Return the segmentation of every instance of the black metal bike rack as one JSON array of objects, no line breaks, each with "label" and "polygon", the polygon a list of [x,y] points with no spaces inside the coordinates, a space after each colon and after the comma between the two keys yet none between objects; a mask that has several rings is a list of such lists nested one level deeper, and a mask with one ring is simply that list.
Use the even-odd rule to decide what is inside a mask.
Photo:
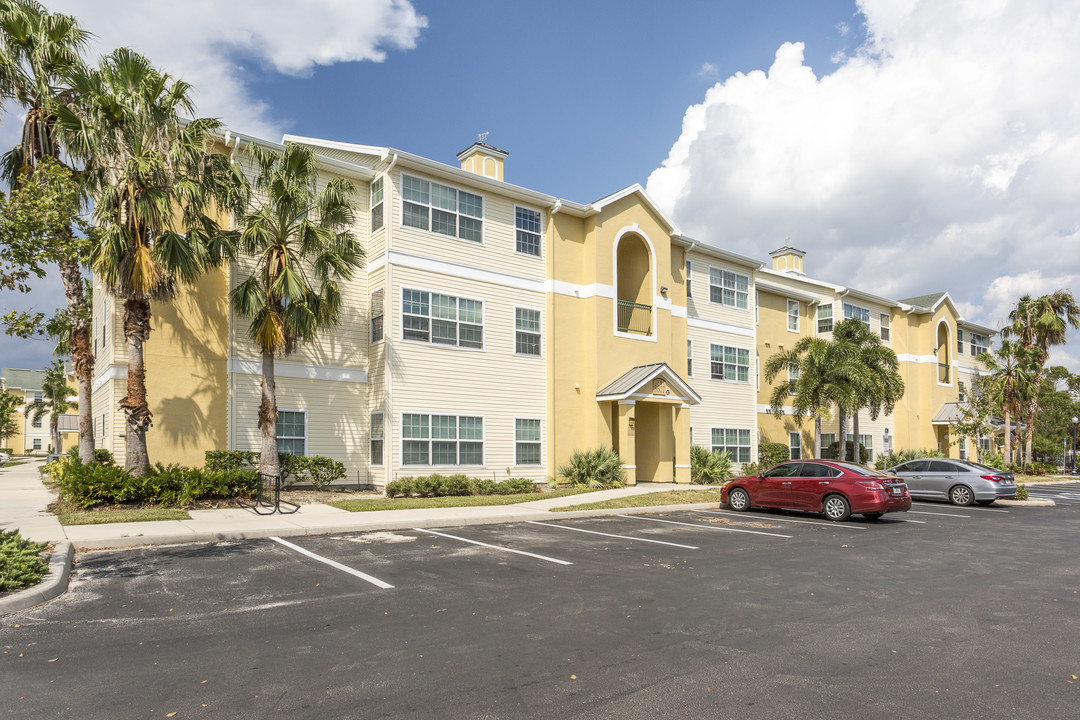
[{"label": "black metal bike rack", "polygon": [[257,483],[256,497],[254,502],[246,502],[238,499],[238,504],[245,509],[250,509],[260,515],[268,515],[276,513],[283,514],[293,514],[299,509],[298,505],[281,499],[281,488],[282,484],[280,475],[265,475],[259,472]]}]

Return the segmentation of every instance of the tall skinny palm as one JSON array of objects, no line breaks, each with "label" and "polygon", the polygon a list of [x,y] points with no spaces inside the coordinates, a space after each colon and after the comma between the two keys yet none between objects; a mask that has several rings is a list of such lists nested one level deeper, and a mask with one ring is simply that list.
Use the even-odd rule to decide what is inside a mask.
[{"label": "tall skinny palm", "polygon": [[898,369],[899,363],[895,352],[882,344],[880,337],[872,332],[860,319],[852,318],[839,323],[834,330],[834,342],[849,346],[856,359],[858,371],[852,375],[856,401],[853,409],[853,429],[856,463],[861,457],[861,442],[859,438],[859,412],[863,409],[868,409],[871,419],[876,420],[881,413],[890,414],[903,396],[905,388]]},{"label": "tall skinny palm", "polygon": [[[90,37],[73,16],[50,12],[35,0],[0,3],[0,95],[13,100],[26,110],[20,145],[3,159],[7,178],[15,194],[28,183],[38,181],[35,172],[42,160],[60,161],[61,147],[56,126],[56,107],[75,101],[75,94],[69,83],[70,75],[85,68],[82,58]],[[71,221],[57,227],[48,257],[57,263],[64,288],[67,313],[72,323],[70,341],[71,356],[78,385],[79,403],[79,456],[84,463],[94,462],[94,439],[91,406],[94,359],[90,341],[89,308],[83,289],[79,254],[76,250]]]},{"label": "tall skinny palm", "polygon": [[1026,295],[1021,297],[1016,307],[1009,315],[1010,324],[1002,329],[1003,336],[1016,337],[1024,348],[1037,350],[1037,362],[1031,384],[1032,391],[1027,399],[1026,405],[1027,427],[1025,435],[1025,460],[1030,463],[1033,459],[1033,444],[1036,414],[1038,409],[1039,392],[1051,346],[1065,344],[1068,327],[1080,328],[1080,307],[1069,290],[1060,289],[1052,293],[1035,298]]},{"label": "tall skinny palm", "polygon": [[67,383],[67,373],[62,362],[58,360],[45,369],[45,374],[42,385],[42,399],[31,402],[25,408],[26,417],[33,422],[38,422],[45,414],[49,416],[50,433],[53,439],[53,452],[61,453],[61,444],[58,418],[69,410],[78,408],[78,403],[71,400],[71,390]]},{"label": "tall skinny palm", "polygon": [[145,385],[144,344],[150,336],[151,302],[172,300],[181,285],[194,282],[205,270],[221,262],[232,235],[220,227],[214,215],[219,209],[232,209],[239,196],[240,173],[225,156],[207,151],[221,123],[211,119],[183,120],[193,113],[189,84],[156,70],[147,59],[124,47],[102,58],[98,69],[74,74],[71,85],[81,98],[79,106],[57,108],[58,124],[68,151],[85,163],[94,202],[94,219],[102,233],[91,254],[92,265],[108,292],[124,303],[123,327],[128,357],[127,393],[119,403],[126,417],[126,469],[140,476],[150,464],[145,436],[152,423]]},{"label": "tall skinny palm", "polygon": [[821,418],[832,407],[844,408],[855,404],[851,376],[859,371],[855,365],[856,357],[851,347],[820,338],[804,337],[789,350],[772,356],[766,362],[764,371],[766,382],[771,384],[780,373],[792,367],[798,367],[798,380],[774,386],[770,399],[770,413],[781,418],[785,407],[790,407],[796,426],[801,427],[803,418],[808,415],[814,416],[815,432],[814,457],[821,457]]},{"label": "tall skinny palm", "polygon": [[1001,407],[1005,426],[1004,451],[1006,462],[1013,462],[1012,443],[1012,418],[1014,413],[1018,411],[1021,400],[1029,391],[1038,360],[1037,351],[1031,348],[1024,348],[1021,343],[1003,339],[999,348],[979,355],[978,359],[990,373],[989,390]]},{"label": "tall skinny palm", "polygon": [[342,300],[338,282],[350,279],[354,271],[363,266],[364,252],[351,230],[355,220],[354,187],[342,177],[329,180],[322,191],[317,192],[318,158],[308,147],[289,145],[279,153],[251,145],[250,151],[258,170],[254,183],[255,198],[242,216],[238,266],[244,266],[244,257],[255,259],[250,274],[230,292],[230,302],[237,315],[250,319],[249,336],[262,354],[262,395],[257,419],[261,432],[260,472],[268,476],[280,476],[280,463],[276,435],[278,416],[274,364],[276,355],[289,356],[301,343],[312,341],[322,331],[336,326]]}]

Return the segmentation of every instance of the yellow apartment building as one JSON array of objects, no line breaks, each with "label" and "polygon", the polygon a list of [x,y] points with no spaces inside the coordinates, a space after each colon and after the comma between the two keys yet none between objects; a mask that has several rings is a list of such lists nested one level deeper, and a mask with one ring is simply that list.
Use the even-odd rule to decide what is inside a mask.
[{"label": "yellow apartment building", "polygon": [[[349,482],[380,487],[398,477],[436,472],[546,480],[576,451],[606,445],[618,449],[630,482],[689,482],[690,443],[729,451],[738,464],[755,460],[760,439],[785,438],[786,420],[762,414],[761,358],[797,335],[817,332],[822,302],[833,304],[838,319],[849,301],[888,317],[887,326],[905,335],[889,342],[909,355],[911,410],[920,416],[881,420],[864,432],[889,429],[900,442],[929,443],[942,434],[931,422],[950,386],[934,380],[936,350],[927,344],[943,319],[950,341],[980,329],[960,322],[950,300],[914,307],[805,278],[801,250],[775,254],[772,266],[685,236],[636,184],[584,205],[507,183],[507,152],[476,142],[448,165],[392,148],[286,136],[282,143],[302,143],[318,153],[324,178],[345,177],[355,185],[359,210],[354,231],[366,250],[366,267],[341,288],[345,307],[338,327],[276,362],[280,450],[333,457],[348,467]],[[206,449],[257,449],[260,360],[243,321],[232,314],[226,296],[243,276],[244,267],[227,267],[206,276],[171,304],[156,304],[144,357],[154,426],[147,435],[151,460],[200,465]],[[98,355],[93,404],[97,446],[123,453],[124,425],[115,403],[125,394],[126,356],[118,307],[105,291],[94,293],[94,342]],[[249,143],[279,149],[282,145],[228,131],[220,147],[251,174]],[[792,300],[799,308],[797,330],[786,330]],[[806,451],[805,428],[798,445]]]},{"label": "yellow apartment building", "polygon": [[[44,455],[54,451],[48,413],[33,421],[26,413],[27,407],[36,400],[41,400],[43,396],[42,388],[45,377],[45,370],[2,368],[0,372],[0,391],[20,396],[24,403],[15,409],[17,429],[15,434],[0,443],[2,447],[11,448],[16,455]],[[66,452],[78,443],[78,412],[73,409],[60,418],[61,444],[60,452]],[[72,389],[72,396],[77,396],[74,374],[68,373],[68,384]]]}]

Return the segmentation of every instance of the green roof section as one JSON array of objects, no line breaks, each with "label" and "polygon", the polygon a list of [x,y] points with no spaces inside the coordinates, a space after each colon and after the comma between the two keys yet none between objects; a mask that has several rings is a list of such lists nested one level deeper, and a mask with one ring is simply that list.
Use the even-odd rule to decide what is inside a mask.
[{"label": "green roof section", "polygon": [[938,292],[925,295],[917,296],[898,300],[898,302],[922,308],[932,308],[942,297],[946,295],[946,292]]},{"label": "green roof section", "polygon": [[10,368],[1,368],[0,375],[4,381],[4,386],[8,389],[33,390],[41,390],[42,388],[45,375],[45,371],[41,370]]}]

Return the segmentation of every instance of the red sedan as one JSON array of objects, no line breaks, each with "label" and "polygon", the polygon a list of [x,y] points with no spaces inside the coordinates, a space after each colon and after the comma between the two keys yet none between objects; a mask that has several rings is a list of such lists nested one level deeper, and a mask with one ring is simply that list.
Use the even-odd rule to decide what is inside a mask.
[{"label": "red sedan", "polygon": [[744,511],[754,507],[768,507],[822,512],[828,520],[841,521],[848,519],[851,514],[860,514],[871,519],[877,519],[887,512],[908,511],[912,504],[905,482],[901,479],[851,462],[814,460],[801,460],[781,463],[758,475],[735,478],[723,487],[721,499],[731,510]]}]

